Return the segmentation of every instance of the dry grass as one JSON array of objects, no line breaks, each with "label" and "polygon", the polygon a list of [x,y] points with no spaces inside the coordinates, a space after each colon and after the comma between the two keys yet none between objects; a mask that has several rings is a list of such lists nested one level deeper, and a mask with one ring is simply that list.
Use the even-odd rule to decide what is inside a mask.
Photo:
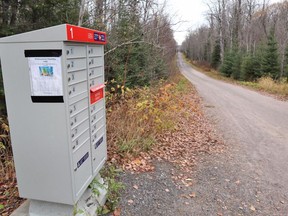
[{"label": "dry grass", "polygon": [[15,173],[15,169],[13,160],[11,143],[10,138],[10,133],[7,118],[3,116],[0,119],[0,215],[10,215],[11,212],[20,205],[22,201],[19,197],[18,193],[16,177]]},{"label": "dry grass", "polygon": [[140,88],[133,90],[125,89],[121,94],[121,98],[110,93],[107,94],[107,99],[109,106],[107,116],[107,123],[109,158],[119,160],[132,158],[150,150],[156,144],[156,135],[165,132],[175,130],[176,126],[174,121],[175,115],[178,115],[184,107],[183,101],[180,100],[181,95],[193,87],[184,77],[179,74],[173,76],[167,81],[161,81],[151,87]]},{"label": "dry grass", "polygon": [[259,88],[268,92],[285,96],[288,96],[288,83],[283,80],[278,82],[275,82],[272,78],[268,77],[262,77],[258,82]]},{"label": "dry grass", "polygon": [[220,80],[227,82],[244,86],[249,87],[249,88],[263,92],[272,94],[276,96],[277,98],[286,100],[287,98],[288,100],[288,84],[286,79],[281,80],[276,82],[272,78],[268,77],[264,77],[260,78],[257,82],[255,82],[237,81],[231,78],[223,76],[219,71],[213,69],[206,64],[201,62],[193,61],[188,60],[183,54],[185,61],[189,64],[195,69],[215,79]]},{"label": "dry grass", "polygon": [[183,58],[185,59],[186,63],[190,65],[190,66],[196,70],[201,72],[207,75],[208,76],[218,80],[222,80],[231,83],[235,83],[236,81],[231,78],[223,76],[220,72],[214,69],[206,63],[205,62],[193,61],[189,60],[183,53]]},{"label": "dry grass", "polygon": [[284,100],[288,98],[288,83],[284,79],[280,81],[274,81],[272,78],[268,77],[262,77],[256,82],[238,82],[242,85],[264,92],[272,94],[276,96],[278,96],[279,99],[284,99]]}]

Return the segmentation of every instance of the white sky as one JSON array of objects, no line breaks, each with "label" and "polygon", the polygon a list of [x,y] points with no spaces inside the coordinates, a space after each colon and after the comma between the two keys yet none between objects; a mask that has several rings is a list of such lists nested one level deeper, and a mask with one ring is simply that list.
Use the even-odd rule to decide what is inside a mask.
[{"label": "white sky", "polygon": [[[178,44],[181,45],[185,38],[189,30],[193,30],[202,25],[206,23],[205,14],[208,10],[207,4],[206,3],[210,1],[208,0],[167,0],[167,12],[172,16],[174,24],[175,23],[181,22],[173,27],[174,31],[174,36]],[[278,2],[283,0],[270,0],[270,3],[273,3]]]}]

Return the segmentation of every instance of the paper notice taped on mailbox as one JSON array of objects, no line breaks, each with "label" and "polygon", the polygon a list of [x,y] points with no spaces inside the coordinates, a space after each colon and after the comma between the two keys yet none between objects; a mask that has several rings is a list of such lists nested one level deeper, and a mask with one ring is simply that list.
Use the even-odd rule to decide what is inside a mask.
[{"label": "paper notice taped on mailbox", "polygon": [[28,59],[29,69],[31,84],[31,95],[34,96],[63,96],[62,76],[61,59],[60,57],[29,57]]}]

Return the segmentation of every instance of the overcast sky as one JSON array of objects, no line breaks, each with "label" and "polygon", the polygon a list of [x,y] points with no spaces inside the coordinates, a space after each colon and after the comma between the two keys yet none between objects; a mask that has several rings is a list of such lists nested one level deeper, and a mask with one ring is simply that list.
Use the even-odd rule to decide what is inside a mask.
[{"label": "overcast sky", "polygon": [[[190,28],[191,30],[195,29],[206,23],[205,16],[206,11],[207,12],[208,8],[206,2],[209,2],[209,0],[167,0],[167,11],[173,18],[173,22],[176,23],[180,22],[180,23],[174,26],[174,36],[178,44],[181,45],[185,38]],[[270,0],[270,3],[278,2],[283,0]]]}]

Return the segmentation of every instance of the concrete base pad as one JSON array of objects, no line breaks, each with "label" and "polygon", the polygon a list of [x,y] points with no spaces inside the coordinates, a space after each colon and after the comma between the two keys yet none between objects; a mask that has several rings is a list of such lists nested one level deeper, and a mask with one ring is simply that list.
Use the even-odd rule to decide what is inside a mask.
[{"label": "concrete base pad", "polygon": [[11,214],[11,216],[74,216],[72,215],[79,216],[97,216],[97,208],[104,205],[106,201],[107,190],[107,186],[105,185],[103,180],[99,174],[96,178],[98,185],[93,185],[99,192],[99,196],[95,195],[89,187],[87,189],[79,200],[76,205],[68,205],[56,203],[42,201],[36,200],[29,200],[25,201],[22,205]]}]

